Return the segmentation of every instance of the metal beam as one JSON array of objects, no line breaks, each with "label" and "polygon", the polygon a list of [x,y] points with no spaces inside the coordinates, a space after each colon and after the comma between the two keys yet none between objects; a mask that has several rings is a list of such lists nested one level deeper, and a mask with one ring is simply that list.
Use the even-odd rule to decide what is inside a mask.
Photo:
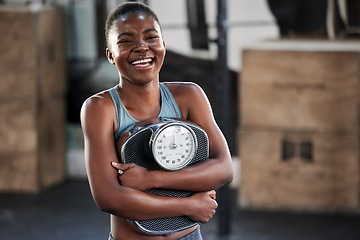
[{"label": "metal beam", "polygon": [[[218,46],[218,55],[216,65],[217,72],[214,87],[215,85],[215,113],[216,121],[226,137],[229,136],[230,129],[228,129],[229,123],[229,103],[230,105],[229,96],[230,95],[229,88],[229,74],[227,64],[227,34],[228,30],[227,9],[227,0],[217,0],[217,26],[218,38],[216,42]],[[229,186],[225,185],[218,190],[218,199],[219,203],[218,216],[218,232],[220,236],[225,236],[230,234],[231,230],[231,196]]]}]

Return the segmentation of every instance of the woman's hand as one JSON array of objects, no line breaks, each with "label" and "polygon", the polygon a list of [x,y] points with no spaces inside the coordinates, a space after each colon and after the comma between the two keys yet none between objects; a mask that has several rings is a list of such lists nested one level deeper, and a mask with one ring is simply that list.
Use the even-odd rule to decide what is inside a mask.
[{"label": "woman's hand", "polygon": [[149,171],[145,168],[140,166],[133,163],[122,163],[112,162],[112,166],[119,172],[118,177],[118,179],[121,185],[124,186],[142,191],[144,191],[148,190],[152,188],[148,176]]},{"label": "woman's hand", "polygon": [[212,191],[203,192],[195,193],[190,197],[191,201],[192,210],[190,214],[188,215],[192,220],[197,221],[203,223],[207,223],[212,217],[215,213],[217,211],[215,211],[218,206],[218,205],[215,199],[216,199],[216,193],[213,189]]}]

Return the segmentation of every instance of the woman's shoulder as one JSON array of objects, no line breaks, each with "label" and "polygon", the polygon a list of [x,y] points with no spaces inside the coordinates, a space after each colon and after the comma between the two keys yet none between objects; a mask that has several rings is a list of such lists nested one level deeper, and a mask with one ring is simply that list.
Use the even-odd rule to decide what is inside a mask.
[{"label": "woman's shoulder", "polygon": [[109,110],[109,109],[113,108],[113,103],[111,97],[109,93],[109,90],[104,90],[89,97],[85,100],[82,106],[81,110],[82,114],[84,112],[95,112],[98,114],[104,113],[104,112]]},{"label": "woman's shoulder", "polygon": [[205,93],[201,87],[195,83],[189,82],[171,82],[166,84],[171,92],[177,103],[184,118],[188,119],[190,112],[197,111],[205,106],[208,102],[207,97]]},{"label": "woman's shoulder", "polygon": [[189,96],[193,94],[199,94],[203,92],[202,88],[198,85],[196,83],[190,82],[165,82],[166,85],[174,96],[174,97],[179,96]]}]

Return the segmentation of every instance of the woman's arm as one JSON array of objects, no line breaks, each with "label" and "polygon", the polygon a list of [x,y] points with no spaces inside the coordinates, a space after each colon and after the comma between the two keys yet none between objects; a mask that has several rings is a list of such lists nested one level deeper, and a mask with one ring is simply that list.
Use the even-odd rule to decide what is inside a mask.
[{"label": "woman's arm", "polygon": [[204,92],[198,85],[191,83],[166,83],[176,100],[182,113],[184,119],[190,120],[205,130],[209,138],[209,142],[210,158],[197,164],[190,166],[178,171],[148,171],[134,164],[123,164],[119,165],[113,164],[114,168],[125,170],[124,174],[120,175],[119,179],[122,184],[126,186],[144,191],[151,188],[160,188],[181,190],[194,191],[207,191],[212,189],[216,189],[232,181],[232,162],[227,143],[221,131],[215,121],[210,104]]},{"label": "woman's arm", "polygon": [[111,162],[117,162],[117,157],[114,140],[114,132],[116,122],[115,109],[108,93],[102,93],[88,99],[84,104],[81,111],[81,121],[84,134],[85,144],[85,158],[88,177],[93,197],[96,203],[101,210],[128,219],[139,220],[163,217],[186,215],[197,221],[205,222],[209,220],[214,213],[217,206],[213,192],[200,193],[188,198],[184,198],[168,197],[153,195],[134,189],[119,184],[117,177],[117,171],[111,166]]}]

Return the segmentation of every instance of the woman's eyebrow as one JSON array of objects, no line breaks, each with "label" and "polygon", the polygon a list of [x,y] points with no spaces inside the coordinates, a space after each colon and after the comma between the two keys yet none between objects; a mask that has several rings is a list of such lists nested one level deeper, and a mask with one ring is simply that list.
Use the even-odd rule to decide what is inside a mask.
[{"label": "woman's eyebrow", "polygon": [[123,36],[133,36],[133,34],[128,32],[122,32],[124,33],[120,33],[117,38],[118,39]]},{"label": "woman's eyebrow", "polygon": [[[119,34],[117,38],[118,39],[123,36],[131,36],[135,35],[129,32],[123,32]],[[158,32],[155,28],[151,28],[144,30],[143,33],[144,34],[148,33],[153,31]]]},{"label": "woman's eyebrow", "polygon": [[149,32],[155,31],[158,32],[155,28],[152,28],[148,29],[147,28],[144,32],[143,30],[143,34],[145,34]]}]

